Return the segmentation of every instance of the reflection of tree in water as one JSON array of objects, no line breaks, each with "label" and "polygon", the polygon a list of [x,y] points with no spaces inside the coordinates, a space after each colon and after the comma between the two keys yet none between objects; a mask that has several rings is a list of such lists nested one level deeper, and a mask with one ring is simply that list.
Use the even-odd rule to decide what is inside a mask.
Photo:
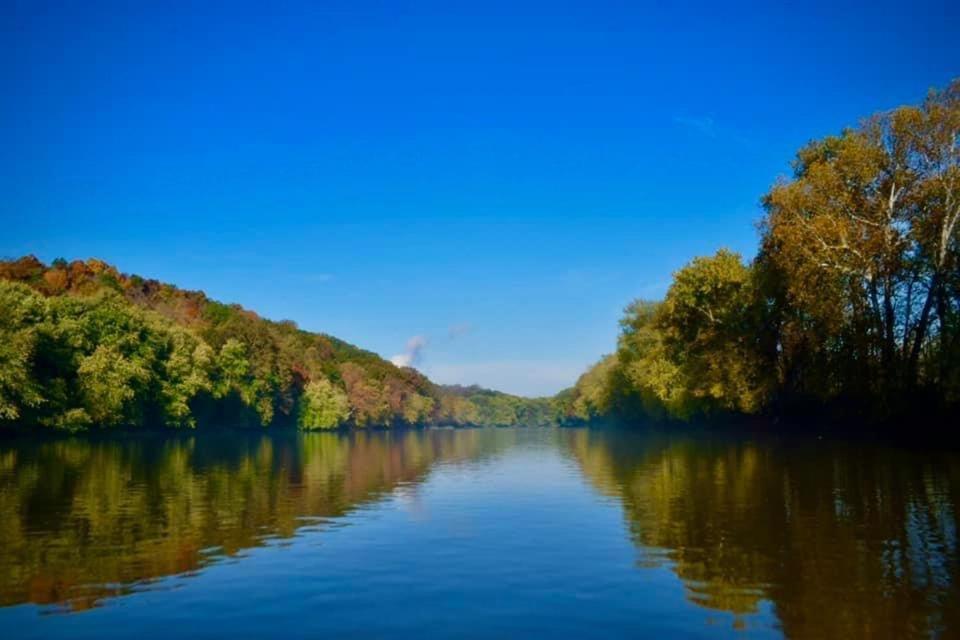
[{"label": "reflection of tree in water", "polygon": [[245,435],[239,434],[147,437],[127,439],[69,439],[10,443],[0,450],[0,603],[66,603],[72,610],[93,607],[102,597],[130,592],[140,581],[197,570],[216,557],[261,544],[267,536],[289,537],[313,519],[340,516],[362,504],[380,498],[401,483],[420,482],[435,462],[466,460],[490,454],[509,445],[510,432],[435,430],[399,433]]},{"label": "reflection of tree in water", "polygon": [[585,474],[599,490],[622,500],[634,541],[642,551],[642,562],[655,562],[664,555],[687,587],[690,600],[700,605],[737,614],[738,625],[765,600],[770,600],[787,636],[808,638],[847,637],[910,637],[960,634],[960,600],[956,502],[960,492],[960,458],[952,454],[918,453],[866,445],[744,442],[711,438],[648,437],[610,432],[573,431],[567,435],[568,443]]}]

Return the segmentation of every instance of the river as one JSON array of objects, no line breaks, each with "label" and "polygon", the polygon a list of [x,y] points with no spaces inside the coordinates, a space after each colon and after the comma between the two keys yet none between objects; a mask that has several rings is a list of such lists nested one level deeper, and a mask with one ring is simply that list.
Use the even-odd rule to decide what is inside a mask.
[{"label": "river", "polygon": [[866,441],[699,433],[522,428],[462,430],[442,429],[354,434],[228,431],[0,440],[0,624],[5,638],[336,637],[496,638],[522,636],[563,638],[672,637],[904,638],[960,636],[960,570],[957,503],[960,498],[960,455],[947,451],[899,448]]}]

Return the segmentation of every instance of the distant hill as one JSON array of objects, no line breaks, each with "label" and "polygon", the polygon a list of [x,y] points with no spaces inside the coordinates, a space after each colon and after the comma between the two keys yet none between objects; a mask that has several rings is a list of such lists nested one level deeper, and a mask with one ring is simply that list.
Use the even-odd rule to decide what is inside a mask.
[{"label": "distant hill", "polygon": [[170,284],[123,273],[101,260],[44,263],[32,256],[0,262],[0,424],[78,429],[115,426],[297,425],[302,428],[385,427],[424,425],[484,426],[543,425],[557,421],[551,399],[528,399],[476,387],[438,386],[414,369],[398,367],[375,354],[328,335],[300,330],[293,321],[271,321],[237,305],[210,300],[203,292],[182,290]]}]

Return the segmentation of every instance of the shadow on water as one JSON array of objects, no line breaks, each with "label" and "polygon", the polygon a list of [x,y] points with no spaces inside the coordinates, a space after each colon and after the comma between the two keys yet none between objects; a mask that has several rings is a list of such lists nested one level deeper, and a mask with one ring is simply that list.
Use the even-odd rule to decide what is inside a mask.
[{"label": "shadow on water", "polygon": [[27,602],[60,605],[68,612],[96,607],[103,598],[131,593],[160,577],[194,572],[211,563],[275,539],[294,536],[303,526],[324,527],[330,520],[381,498],[400,485],[422,482],[433,464],[485,457],[510,445],[509,432],[432,430],[344,434],[284,432],[268,435],[229,431],[208,434],[7,440],[0,447],[0,607]]},{"label": "shadow on water", "polygon": [[861,442],[829,443],[814,439],[777,439],[641,434],[613,430],[597,431],[577,430],[565,432],[565,443],[596,490],[621,501],[641,566],[666,564],[681,578],[692,603],[744,617],[756,612],[764,601],[771,602],[785,636],[798,638],[911,637],[960,637],[960,602],[956,504],[960,493],[960,460],[955,453],[910,451]]}]

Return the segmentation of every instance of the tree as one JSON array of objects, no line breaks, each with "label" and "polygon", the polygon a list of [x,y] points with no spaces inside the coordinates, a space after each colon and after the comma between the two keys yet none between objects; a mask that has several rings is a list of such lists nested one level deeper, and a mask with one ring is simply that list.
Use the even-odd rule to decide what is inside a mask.
[{"label": "tree", "polygon": [[146,384],[150,375],[149,371],[142,360],[125,356],[116,346],[100,345],[91,354],[80,358],[77,374],[85,411],[95,423],[105,426],[140,424],[142,417],[137,410],[135,403],[138,393]]},{"label": "tree", "polygon": [[809,144],[796,155],[793,180],[780,182],[763,198],[767,214],[762,226],[761,268],[777,283],[778,296],[768,301],[778,308],[783,379],[826,398],[847,394],[887,399],[902,397],[918,387],[938,388],[944,397],[958,346],[957,256],[960,213],[960,81],[944,91],[931,93],[923,104],[873,116],[854,129]]},{"label": "tree", "polygon": [[697,258],[674,275],[674,281],[656,315],[657,326],[663,335],[663,346],[667,360],[677,368],[676,373],[668,368],[664,373],[671,380],[681,379],[687,394],[703,403],[703,408],[752,413],[761,408],[767,392],[767,383],[760,370],[756,343],[757,330],[752,273],[738,254],[722,249],[713,256]]},{"label": "tree", "polygon": [[306,386],[300,399],[297,422],[298,426],[302,429],[328,429],[338,427],[349,418],[350,412],[347,396],[342,390],[325,378],[315,380],[311,380]]},{"label": "tree", "polygon": [[660,319],[661,303],[639,300],[628,306],[625,317],[621,321],[622,332],[619,340],[618,357],[625,379],[639,399],[641,410],[648,416],[658,419],[669,417],[678,418],[690,418],[695,408],[680,369],[667,353]]},{"label": "tree", "polygon": [[248,357],[246,344],[235,338],[230,337],[222,346],[217,361],[217,374],[212,387],[215,397],[222,398],[232,393],[236,394],[245,405],[256,411],[263,425],[269,424],[273,418],[274,414],[272,398],[269,393],[267,381],[255,375]]},{"label": "tree", "polygon": [[36,344],[37,331],[46,320],[46,306],[42,298],[25,286],[0,280],[0,331],[0,421],[20,419],[23,409],[39,407],[43,402],[41,391],[32,370]]},{"label": "tree", "polygon": [[614,409],[612,398],[613,388],[611,377],[620,364],[616,355],[608,355],[603,358],[580,377],[575,384],[576,395],[573,400],[571,409],[574,416],[582,420],[591,420],[611,413]]},{"label": "tree", "polygon": [[214,352],[210,346],[186,330],[176,329],[170,332],[167,355],[162,364],[162,371],[159,377],[160,393],[164,422],[169,426],[181,426],[196,427],[196,421],[191,412],[190,401],[202,392],[210,392],[212,388],[211,374],[214,366]]},{"label": "tree", "polygon": [[1,303],[0,330],[0,421],[74,429],[96,426],[166,425],[172,427],[194,427],[199,422],[239,425],[297,424],[305,388],[311,380],[325,379],[346,393],[353,426],[417,425],[431,423],[481,424],[541,420],[546,402],[501,394],[482,400],[488,410],[482,412],[475,401],[432,383],[416,370],[396,367],[378,356],[330,336],[303,331],[290,321],[272,322],[238,306],[211,301],[201,292],[180,290],[171,285],[123,273],[99,260],[58,260],[49,267],[31,255],[14,261],[0,261]]},{"label": "tree", "polygon": [[[935,370],[929,373],[937,376],[941,387],[956,381],[956,364],[960,358],[960,327],[957,322],[960,311],[960,289],[957,284],[960,267],[960,78],[943,91],[931,91],[921,107],[902,107],[892,114],[890,128],[894,139],[900,141],[909,171],[915,177],[909,197],[908,222],[916,273],[925,283],[926,295],[921,306],[908,356],[909,374],[915,375],[924,340],[932,325],[931,309],[935,309],[939,351]],[[958,393],[957,388],[953,386],[948,393]]]}]

